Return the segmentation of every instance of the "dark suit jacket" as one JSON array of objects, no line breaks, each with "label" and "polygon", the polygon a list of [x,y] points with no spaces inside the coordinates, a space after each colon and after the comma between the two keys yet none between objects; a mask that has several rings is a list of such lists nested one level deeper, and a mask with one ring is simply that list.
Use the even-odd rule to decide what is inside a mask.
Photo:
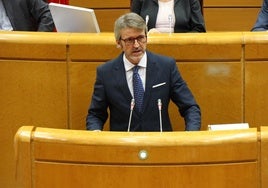
[{"label": "dark suit jacket", "polygon": [[[175,20],[174,32],[180,33],[185,32],[206,32],[204,20],[199,0],[174,0],[174,6]],[[147,14],[149,17],[148,25],[148,30],[155,28],[158,10],[158,0],[133,0],[132,3],[131,7],[131,11],[136,13],[138,14],[145,19]]]},{"label": "dark suit jacket", "polygon": [[[172,131],[172,127],[170,121],[168,113],[168,106],[171,99],[179,108],[180,114],[184,117],[186,124],[186,130],[199,130],[201,125],[201,115],[199,107],[187,85],[181,76],[178,70],[174,59],[154,54],[148,51],[147,52],[146,85],[144,97],[144,105],[143,112],[139,113],[134,107],[130,131],[160,131],[159,114],[157,103],[158,99],[162,99],[162,121],[163,131]],[[130,105],[132,97],[127,84],[125,70],[123,62],[123,53],[119,57],[102,65],[97,68],[97,76],[91,103],[86,121],[87,121],[87,130],[102,130],[105,122],[108,116],[107,108],[109,108],[110,116],[110,130],[115,131],[127,131],[130,113]],[[152,87],[162,83],[166,83],[158,87]]]},{"label": "dark suit jacket", "polygon": [[42,0],[2,0],[4,6],[6,10],[7,15],[9,18],[14,31],[53,31],[54,27],[54,23],[47,3],[46,3]]},{"label": "dark suit jacket", "polygon": [[261,10],[259,14],[256,22],[253,28],[252,27],[252,31],[263,31],[268,30],[268,0],[264,0],[263,3]]}]

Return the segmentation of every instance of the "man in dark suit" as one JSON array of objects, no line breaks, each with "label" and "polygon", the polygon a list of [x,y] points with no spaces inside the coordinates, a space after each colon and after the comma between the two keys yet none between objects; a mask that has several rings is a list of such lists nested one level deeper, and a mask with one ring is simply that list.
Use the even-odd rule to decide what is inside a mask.
[{"label": "man in dark suit", "polygon": [[253,28],[252,27],[252,31],[264,31],[268,30],[268,0],[264,0],[263,3],[263,4],[259,13],[258,16],[257,20]]},{"label": "man in dark suit", "polygon": [[0,15],[0,30],[26,31],[53,31],[54,29],[54,23],[47,3],[42,0],[0,0]]},{"label": "man in dark suit", "polygon": [[[147,40],[147,27],[145,22],[142,17],[135,13],[127,13],[116,20],[114,31],[117,44],[123,51],[118,57],[105,63],[97,68],[97,74],[91,103],[86,120],[86,126],[88,130],[101,130],[108,117],[108,113],[107,109],[109,108],[110,118],[110,131],[172,131],[172,127],[168,113],[168,108],[170,99],[177,105],[180,113],[183,117],[185,121],[185,130],[189,131],[196,130],[200,130],[201,124],[201,114],[200,109],[186,83],[181,76],[177,68],[175,59],[152,53],[146,50]],[[144,90],[136,100],[135,87],[133,68],[139,66],[138,74],[142,87],[140,90]],[[131,106],[133,107],[132,99],[135,99],[134,109],[131,114]],[[143,97],[142,104],[138,101]]]}]

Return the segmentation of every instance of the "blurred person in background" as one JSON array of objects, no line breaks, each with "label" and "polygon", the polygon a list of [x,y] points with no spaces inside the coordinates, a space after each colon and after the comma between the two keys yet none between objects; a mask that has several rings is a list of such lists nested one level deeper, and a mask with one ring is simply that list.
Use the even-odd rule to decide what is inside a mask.
[{"label": "blurred person in background", "polygon": [[164,33],[171,33],[176,32],[174,33],[197,32],[206,32],[204,20],[202,13],[202,8],[200,4],[199,0],[132,0],[131,7],[131,11],[136,13],[140,15],[145,20],[148,27],[149,33],[155,32]]},{"label": "blurred person in background", "polygon": [[259,13],[255,24],[251,31],[267,31],[268,29],[268,0],[264,0],[260,11]]},{"label": "blurred person in background", "polygon": [[45,32],[53,31],[55,27],[52,16],[49,9],[48,4],[42,0],[0,0],[0,30],[19,31],[47,31]]}]

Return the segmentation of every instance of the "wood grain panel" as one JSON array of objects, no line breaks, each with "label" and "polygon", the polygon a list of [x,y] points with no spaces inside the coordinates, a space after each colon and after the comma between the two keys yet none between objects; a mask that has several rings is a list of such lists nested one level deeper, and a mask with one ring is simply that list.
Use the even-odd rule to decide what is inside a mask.
[{"label": "wood grain panel", "polygon": [[[170,187],[205,188],[230,188],[237,187],[250,188],[257,187],[258,183],[256,163],[237,163],[225,165],[226,164],[210,164],[186,166],[167,165],[159,166],[123,166],[119,165],[115,166],[76,164],[41,163],[37,162],[35,165],[36,171],[36,175],[35,179],[37,188],[58,187],[72,188],[74,187],[85,188],[91,185],[95,188],[111,187],[120,188],[118,187],[138,188],[156,188],[154,187],[163,188]],[[44,173],[51,174],[48,176],[44,176]],[[71,182],[65,180],[72,180]]]},{"label": "wood grain panel", "polygon": [[[208,188],[221,187],[219,188],[244,187],[249,188],[258,187],[260,180],[260,175],[259,168],[260,162],[258,156],[259,149],[257,129],[253,128],[243,130],[223,131],[175,132],[158,133],[154,132],[96,132],[73,130],[56,129],[36,127],[36,128],[25,126],[20,128],[15,140],[17,156],[18,171],[18,185],[33,185],[38,188],[49,187],[88,187],[89,181],[91,186],[98,187],[147,187],[166,187],[168,184],[171,187],[184,187],[193,188],[195,187]],[[149,156],[145,159],[139,159],[139,153],[141,150],[146,151]],[[21,170],[27,168],[32,171],[31,177],[28,176]]]},{"label": "wood grain panel", "polygon": [[[150,34],[148,37],[148,49],[154,52],[173,57],[178,61],[213,61],[220,58],[220,61],[229,61],[236,60],[240,61],[241,57],[241,46],[242,38],[240,32],[227,32],[223,35],[219,35],[219,33],[209,33],[210,38],[206,33],[196,33],[192,34],[186,33],[178,33],[170,35],[168,34]],[[159,42],[164,41],[166,42]]]},{"label": "wood grain panel", "polygon": [[248,32],[244,34],[245,48],[245,60],[252,61],[267,61],[268,59],[268,33],[264,31],[262,32]]},{"label": "wood grain panel", "polygon": [[0,54],[0,58],[10,59],[8,58],[17,59],[27,59],[31,60],[33,59],[48,60],[66,60],[66,39],[67,33],[57,33],[57,40],[53,37],[55,33],[39,32],[18,32],[14,33],[6,32],[1,32],[1,38],[0,43],[1,47]]},{"label": "wood grain panel", "polygon": [[[205,130],[207,129],[207,125],[212,124],[232,123],[236,122],[238,123],[243,122],[243,83],[242,66],[240,62],[199,62],[191,63],[188,62],[184,63],[178,63],[178,66],[181,71],[183,77],[188,84],[200,106],[202,114],[202,129]],[[178,124],[176,121],[178,114],[177,110],[173,105],[170,110],[171,110],[171,117],[174,127]]]},{"label": "wood grain panel", "polygon": [[214,6],[212,7],[216,6],[220,8],[221,7],[242,7],[246,6],[251,7],[257,6],[260,7],[262,3],[262,0],[215,0],[217,1],[213,0],[204,0],[204,6],[207,7]]},{"label": "wood grain panel", "polygon": [[[84,130],[86,129],[86,118],[88,109],[91,102],[91,97],[93,93],[95,80],[96,76],[96,67],[105,62],[72,62],[70,65],[70,104],[72,111],[71,109],[70,116],[70,121],[71,129],[75,129]],[[108,120],[107,123],[105,124],[108,124]]]},{"label": "wood grain panel", "polygon": [[267,61],[268,59],[268,44],[266,43],[262,43],[264,44],[258,43],[260,44],[248,44],[245,46],[246,56],[245,54],[245,59],[249,61],[257,61],[255,60],[263,61]]},{"label": "wood grain panel", "polygon": [[8,125],[19,126],[22,124],[28,124],[37,123],[40,125],[44,125],[52,127],[57,127],[60,123],[63,128],[67,128],[67,99],[66,62],[46,62],[11,60],[2,60],[0,63],[0,103],[5,110],[3,113],[6,115],[1,116],[4,123]]},{"label": "wood grain panel", "polygon": [[268,87],[267,89],[268,81],[268,61],[254,61],[250,62],[248,61],[246,62],[245,77],[245,121],[249,123],[251,125],[268,125],[268,118],[267,114],[268,108]]},{"label": "wood grain panel", "polygon": [[[135,132],[130,133],[124,132],[109,132],[104,131],[98,133],[90,131],[68,130],[45,128],[38,128],[33,135],[34,159],[41,161],[53,161],[89,163],[110,164],[174,164],[215,163],[219,163],[235,161],[255,161],[257,158],[257,134],[255,128],[243,130],[212,132],[207,131],[195,132],[165,132],[164,134],[151,132],[147,133]],[[138,155],[140,150],[146,150],[149,157],[145,160],[141,160]],[[192,153],[198,151],[198,157]],[[240,152],[236,152],[236,148],[240,148]],[[77,152],[73,152],[74,147]],[[97,158],[95,154],[99,155]]]},{"label": "wood grain panel", "polygon": [[268,187],[268,149],[267,151],[268,145],[268,126],[263,126],[260,128],[261,132],[261,164],[261,180],[262,178],[261,187],[263,188]]},{"label": "wood grain panel", "polygon": [[[18,129],[16,133],[16,136],[14,136],[14,147],[18,150],[15,150],[15,154],[13,156],[15,157],[14,162],[15,166],[14,173],[12,177],[11,181],[9,185],[3,186],[5,184],[1,184],[1,186],[6,187],[17,187],[24,187],[24,188],[28,187],[32,187],[31,185],[31,181],[24,181],[31,179],[32,171],[31,160],[24,160],[26,159],[30,159],[32,155],[31,154],[31,134],[35,127],[31,126],[26,126],[22,129]],[[9,170],[6,170],[6,172],[10,172],[10,168]],[[22,151],[24,152],[19,152]]]},{"label": "wood grain panel", "polygon": [[250,31],[254,25],[256,21],[259,10],[259,8],[234,8],[230,7],[232,8],[206,8],[204,11],[204,15],[206,26],[208,32],[215,31]]},{"label": "wood grain panel", "polygon": [[[48,62],[17,60],[0,60],[0,103],[3,110],[0,111],[0,127],[1,131],[0,146],[3,150],[0,157],[2,170],[0,172],[0,177],[5,179],[2,182],[14,183],[14,171],[15,167],[14,165],[13,138],[17,129],[23,124],[38,124],[41,126],[56,127],[60,126],[63,128],[68,128],[67,115],[67,98],[66,75],[66,62]],[[5,186],[10,188],[10,185]]]},{"label": "wood grain panel", "polygon": [[118,17],[119,18],[122,15],[131,11],[127,8],[125,9],[96,9],[95,12],[100,29],[101,32],[113,32],[114,30],[114,23]]},{"label": "wood grain panel", "polygon": [[121,50],[116,48],[116,45],[114,44],[107,44],[109,45],[101,44],[90,44],[86,45],[80,44],[72,44],[74,45],[70,45],[70,57],[72,61],[79,61],[98,62],[102,62],[107,61],[116,57],[121,53]]}]

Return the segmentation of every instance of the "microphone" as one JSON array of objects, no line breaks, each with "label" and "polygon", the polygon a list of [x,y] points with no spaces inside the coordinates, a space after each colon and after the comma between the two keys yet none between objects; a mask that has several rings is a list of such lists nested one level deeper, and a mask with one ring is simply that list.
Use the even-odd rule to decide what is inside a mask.
[{"label": "microphone", "polygon": [[149,17],[149,15],[146,15],[145,21],[146,23],[146,27],[148,25]]},{"label": "microphone", "polygon": [[158,99],[158,108],[159,112],[160,126],[160,132],[162,132],[162,114],[161,116],[162,104],[161,99]]},{"label": "microphone", "polygon": [[171,36],[172,28],[171,30],[172,20],[172,15],[170,14],[168,15],[169,25],[169,33]]},{"label": "microphone", "polygon": [[132,114],[135,104],[135,100],[133,99],[131,100],[130,109],[130,113],[128,127],[127,132],[131,131],[130,130],[130,127],[132,118]]}]

